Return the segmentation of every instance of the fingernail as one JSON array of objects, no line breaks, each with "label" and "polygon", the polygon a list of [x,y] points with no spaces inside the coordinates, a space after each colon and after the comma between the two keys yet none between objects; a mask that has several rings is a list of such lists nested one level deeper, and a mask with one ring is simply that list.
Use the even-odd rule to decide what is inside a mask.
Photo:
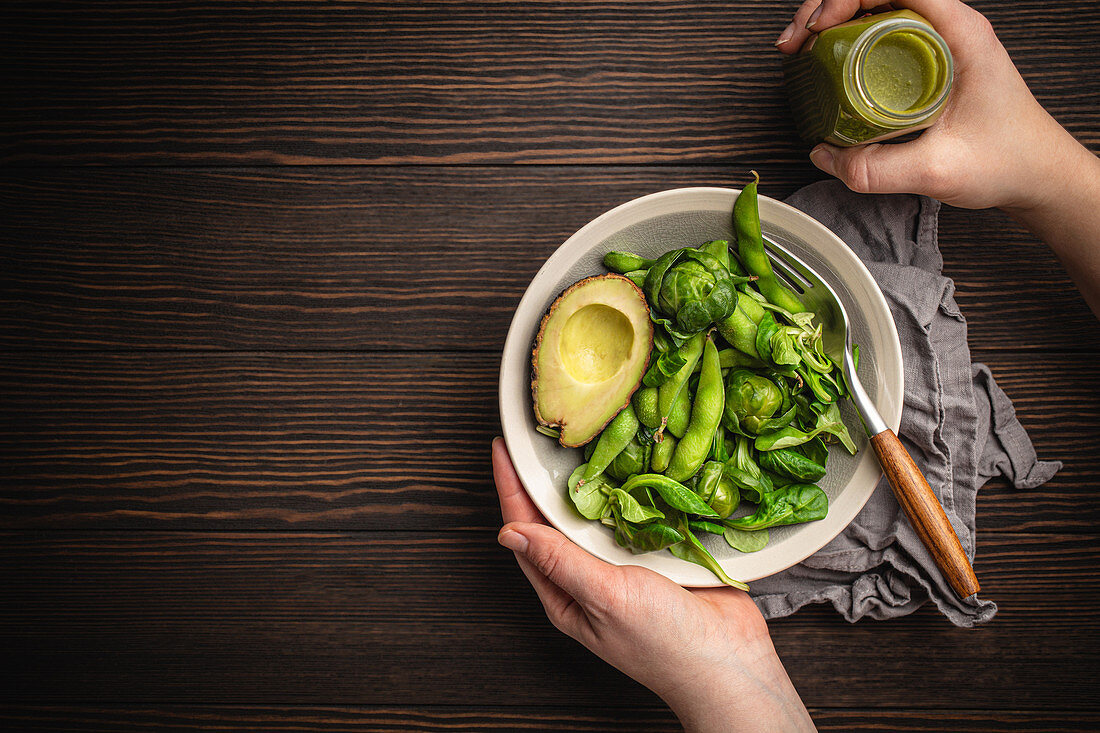
[{"label": "fingernail", "polygon": [[780,35],[774,45],[777,47],[788,42],[792,39],[795,29],[793,21],[792,23],[788,25]]},{"label": "fingernail", "polygon": [[504,529],[498,535],[498,542],[506,548],[518,553],[525,553],[529,545],[529,541],[525,536],[514,530],[510,529]]},{"label": "fingernail", "polygon": [[805,26],[808,30],[812,28],[821,14],[823,6],[818,6],[814,11],[809,17]]},{"label": "fingernail", "polygon": [[831,174],[833,173],[833,157],[830,151],[823,146],[817,146],[811,150],[809,156],[813,164],[820,169]]}]

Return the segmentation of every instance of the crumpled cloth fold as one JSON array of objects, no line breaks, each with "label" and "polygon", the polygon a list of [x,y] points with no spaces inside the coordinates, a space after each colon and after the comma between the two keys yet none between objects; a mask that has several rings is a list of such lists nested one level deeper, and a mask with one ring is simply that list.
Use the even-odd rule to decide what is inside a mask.
[{"label": "crumpled cloth fold", "polygon": [[[1001,475],[1019,489],[1035,488],[1050,479],[1062,465],[1055,461],[1040,461],[1009,400],[985,365],[971,363],[965,320],[954,299],[954,283],[943,275],[937,232],[939,202],[923,196],[855,194],[837,180],[808,185],[786,200],[836,233],[863,260],[885,296],[897,325],[904,363],[905,393],[899,436],[940,500],[971,561],[975,553],[975,515],[977,491],[990,479]],[[752,584],[752,597],[766,618],[786,617],[809,603],[829,603],[848,620],[894,618],[912,613],[930,599],[953,624],[967,627],[987,621],[997,612],[995,603],[975,596],[959,600],[902,512],[884,477],[864,508],[838,537],[799,565]]]}]

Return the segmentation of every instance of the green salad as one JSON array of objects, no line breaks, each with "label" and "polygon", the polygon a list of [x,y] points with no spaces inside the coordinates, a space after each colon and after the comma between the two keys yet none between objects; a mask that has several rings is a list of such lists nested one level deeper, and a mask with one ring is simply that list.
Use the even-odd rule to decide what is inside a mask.
[{"label": "green salad", "polygon": [[[728,576],[697,536],[700,532],[721,535],[734,550],[751,553],[766,547],[770,527],[822,520],[828,512],[828,497],[816,483],[824,477],[830,444],[838,443],[853,455],[857,449],[840,415],[839,402],[849,396],[840,367],[824,353],[821,330],[796,294],[775,275],[764,249],[757,200],[758,177],[739,194],[732,213],[736,241],[715,240],[670,250],[653,260],[627,252],[609,251],[602,260],[610,274],[587,279],[570,288],[575,303],[565,315],[548,314],[535,349],[534,395],[542,431],[561,440],[567,423],[580,424],[580,419],[546,420],[547,406],[590,378],[583,376],[610,358],[623,361],[626,376],[603,398],[582,390],[569,407],[576,414],[596,415],[598,426],[562,445],[583,445],[583,461],[568,479],[566,492],[579,514],[612,530],[618,544],[636,553],[670,550],[677,557],[709,568],[724,584],[747,589],[746,585]],[[555,337],[553,359],[542,332]],[[554,332],[551,316],[566,322]],[[547,386],[539,393],[540,375]]]}]

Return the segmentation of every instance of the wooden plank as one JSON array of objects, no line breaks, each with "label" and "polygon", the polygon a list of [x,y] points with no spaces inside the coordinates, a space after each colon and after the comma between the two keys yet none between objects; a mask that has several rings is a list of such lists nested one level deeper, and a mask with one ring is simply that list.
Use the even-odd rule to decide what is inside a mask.
[{"label": "wooden plank", "polygon": [[[719,168],[457,168],[202,170],[79,170],[9,171],[0,181],[0,203],[8,212],[0,228],[0,347],[11,349],[364,350],[500,350],[518,299],[542,263],[568,236],[608,208],[652,191],[691,185],[738,185],[749,173]],[[957,279],[959,304],[970,319],[972,343],[983,348],[1028,348],[1065,351],[1100,350],[1100,328],[1052,254],[997,213],[949,211],[939,232],[949,275]],[[778,198],[815,178],[806,165],[770,170],[763,190]]]},{"label": "wooden plank", "polygon": [[[0,543],[0,578],[8,601],[0,608],[0,655],[15,674],[0,696],[7,703],[42,705],[63,703],[204,704],[423,705],[567,705],[574,709],[659,705],[655,697],[552,628],[510,554],[495,544],[494,533],[246,534],[55,532],[46,534],[6,533]],[[1012,710],[1099,710],[1095,653],[1100,627],[1096,614],[1098,569],[1096,536],[985,534],[976,567],[986,595],[1000,604],[1000,614],[983,629],[955,629],[932,608],[888,623],[847,624],[827,608],[816,607],[771,624],[776,645],[807,705],[866,709],[899,705],[930,710],[986,709],[1011,701]]]},{"label": "wooden plank", "polygon": [[[12,705],[0,710],[0,720],[9,730],[89,733],[93,731],[161,731],[169,728],[188,729],[215,726],[220,732],[255,731],[334,731],[383,733],[414,730],[426,733],[473,733],[517,730],[648,733],[683,731],[678,722],[666,708],[611,708],[581,710],[530,706],[502,707],[444,706],[431,707],[293,706],[56,705],[46,706]],[[1008,711],[846,710],[813,707],[810,711],[819,731],[890,731],[950,730],[962,733],[993,733],[1019,731],[1038,733],[1090,733],[1100,726],[1100,714],[1059,711]]]},{"label": "wooden plank", "polygon": [[[499,432],[497,405],[498,357],[493,354],[417,353],[397,354],[265,353],[247,354],[127,354],[34,353],[0,356],[0,383],[4,384],[0,413],[0,458],[6,469],[0,488],[0,526],[9,528],[386,529],[495,528],[500,521],[488,465],[489,440]],[[979,526],[990,529],[1054,532],[1090,532],[1100,520],[1100,509],[1092,499],[1100,474],[1095,461],[1100,448],[1094,417],[1100,410],[1100,395],[1089,387],[1100,377],[1094,359],[1086,355],[1045,355],[1046,368],[1037,370],[1033,356],[993,352],[988,362],[1044,458],[1065,461],[1063,471],[1046,486],[1024,492],[994,481],[979,495]]]},{"label": "wooden plank", "polygon": [[[757,166],[800,159],[806,147],[796,139],[781,84],[780,54],[771,46],[798,4],[792,0],[739,3],[694,2],[476,3],[440,0],[429,3],[360,2],[333,6],[311,3],[133,2],[102,4],[28,0],[5,2],[0,20],[8,53],[3,89],[10,104],[0,128],[0,163],[214,164],[415,163],[660,163],[694,161]],[[1042,101],[1083,141],[1098,146],[1095,53],[1089,30],[1100,27],[1100,14],[1092,0],[1069,0],[1056,6],[1038,0],[1010,3],[978,0]]]}]

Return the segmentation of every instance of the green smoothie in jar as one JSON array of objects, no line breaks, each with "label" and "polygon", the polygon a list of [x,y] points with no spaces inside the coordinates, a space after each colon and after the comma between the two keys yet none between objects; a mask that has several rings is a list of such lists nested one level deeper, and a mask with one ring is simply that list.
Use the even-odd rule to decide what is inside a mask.
[{"label": "green smoothie in jar", "polygon": [[825,30],[810,37],[799,52],[784,61],[785,82],[799,133],[807,142],[815,143],[824,141],[843,147],[885,139],[931,126],[938,118],[950,92],[953,74],[952,57],[946,44],[926,20],[913,11],[901,10],[859,18]]}]

